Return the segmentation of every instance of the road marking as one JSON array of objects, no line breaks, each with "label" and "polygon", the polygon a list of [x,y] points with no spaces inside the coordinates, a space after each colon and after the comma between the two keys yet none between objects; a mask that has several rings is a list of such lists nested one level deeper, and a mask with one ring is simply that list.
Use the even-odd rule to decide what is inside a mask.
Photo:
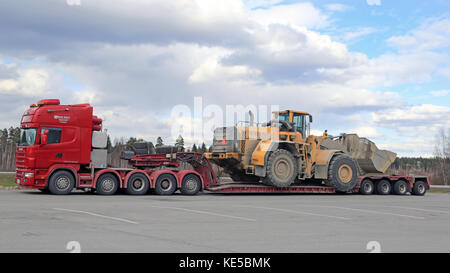
[{"label": "road marking", "polygon": [[394,206],[383,206],[386,207],[397,208],[404,209],[415,210],[419,211],[432,212],[439,213],[450,214],[450,212],[448,211],[435,210],[423,209],[410,207]]},{"label": "road marking", "polygon": [[205,214],[211,215],[224,217],[238,219],[248,221],[256,221],[256,219],[247,218],[243,217],[229,215],[214,213],[212,212],[195,210],[182,208],[176,207],[158,206],[152,206],[150,207],[158,208],[171,209],[185,211],[194,213]]},{"label": "road marking", "polygon": [[350,218],[335,216],[320,214],[305,212],[298,211],[286,209],[274,208],[268,207],[250,206],[236,206],[239,207],[243,207],[261,209],[272,210],[276,211],[287,212],[297,214],[309,215],[323,217],[334,218],[344,220],[351,220],[351,218]]},{"label": "road marking", "polygon": [[119,221],[128,223],[133,224],[140,224],[137,222],[121,218],[108,216],[90,212],[85,211],[75,210],[60,208],[52,208],[55,210],[70,212],[86,214],[93,216],[109,219]]},{"label": "road marking", "polygon": [[417,219],[421,219],[421,220],[425,219],[424,217],[420,217],[408,215],[400,214],[385,212],[376,211],[370,210],[360,209],[343,207],[331,206],[320,206],[318,207],[323,207],[334,208],[350,210],[357,211],[366,212],[376,214],[392,215],[393,216],[403,217]]}]

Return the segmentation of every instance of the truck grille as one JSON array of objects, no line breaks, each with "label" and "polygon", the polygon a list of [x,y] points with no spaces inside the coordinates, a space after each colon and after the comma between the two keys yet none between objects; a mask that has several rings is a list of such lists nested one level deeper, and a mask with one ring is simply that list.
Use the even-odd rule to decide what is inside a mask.
[{"label": "truck grille", "polygon": [[[25,168],[25,164],[26,152],[24,148],[17,148],[16,151],[16,169],[18,169]],[[20,150],[21,149],[23,150]]]}]

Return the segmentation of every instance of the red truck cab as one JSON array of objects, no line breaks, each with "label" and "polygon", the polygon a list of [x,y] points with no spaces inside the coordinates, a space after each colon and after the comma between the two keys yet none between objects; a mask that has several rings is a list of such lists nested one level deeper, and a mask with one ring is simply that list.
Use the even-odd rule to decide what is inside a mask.
[{"label": "red truck cab", "polygon": [[101,129],[101,120],[93,115],[93,107],[88,104],[66,105],[60,105],[59,99],[48,99],[39,101],[36,105],[31,105],[29,109],[25,111],[20,124],[21,129],[20,138],[16,152],[16,183],[25,188],[44,189],[47,185],[47,180],[54,170],[63,168],[72,173],[76,178],[76,173],[83,167],[88,168],[91,160],[90,155],[91,150],[92,132]]}]

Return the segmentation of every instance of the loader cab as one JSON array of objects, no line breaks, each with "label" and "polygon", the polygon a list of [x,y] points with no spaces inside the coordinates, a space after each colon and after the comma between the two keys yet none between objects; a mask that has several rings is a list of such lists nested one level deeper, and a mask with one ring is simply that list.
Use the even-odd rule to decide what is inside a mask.
[{"label": "loader cab", "polygon": [[286,111],[273,112],[273,119],[276,120],[284,121],[289,123],[293,126],[291,131],[302,133],[301,134],[303,138],[307,138],[310,134],[310,124],[312,121],[312,117],[309,113],[300,111],[288,110],[284,110]]}]

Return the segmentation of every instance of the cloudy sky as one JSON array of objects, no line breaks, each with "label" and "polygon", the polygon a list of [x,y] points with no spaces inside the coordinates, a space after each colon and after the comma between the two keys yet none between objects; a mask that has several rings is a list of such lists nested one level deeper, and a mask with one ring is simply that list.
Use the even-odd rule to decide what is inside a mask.
[{"label": "cloudy sky", "polygon": [[[326,128],[332,134],[355,132],[372,140],[380,147],[392,150],[403,156],[427,156],[433,153],[433,139],[439,128],[450,128],[450,1],[442,0],[390,0],[317,1],[243,0],[39,0],[0,0],[0,128],[18,125],[22,114],[29,104],[43,98],[60,98],[65,105],[88,102],[94,105],[96,114],[105,119],[104,125],[114,138],[137,136],[153,141],[159,135],[171,142],[171,110],[178,104],[194,105],[194,97],[201,97],[204,105],[272,105],[311,112],[314,117],[313,132],[319,133]],[[185,136],[188,143],[203,140]]]}]

